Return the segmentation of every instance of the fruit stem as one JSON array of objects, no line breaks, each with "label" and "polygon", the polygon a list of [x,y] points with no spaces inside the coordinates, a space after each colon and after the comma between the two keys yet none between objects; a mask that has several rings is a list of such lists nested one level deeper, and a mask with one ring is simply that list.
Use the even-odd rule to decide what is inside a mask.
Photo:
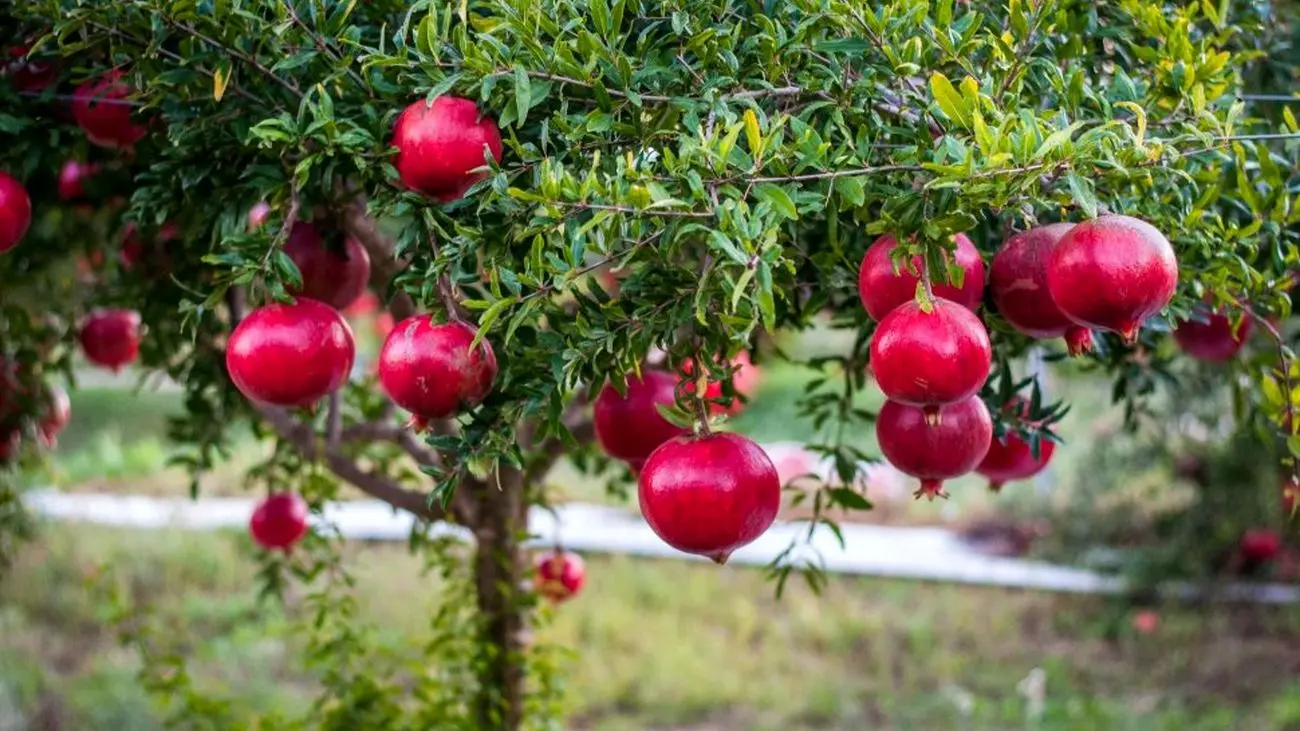
[{"label": "fruit stem", "polygon": [[693,397],[695,411],[698,423],[697,426],[697,434],[704,436],[708,436],[712,434],[709,422],[709,415],[708,406],[704,399],[697,392]]},{"label": "fruit stem", "polygon": [[932,287],[932,283],[927,260],[922,256],[921,271],[921,280],[928,304],[933,306],[935,299]]}]

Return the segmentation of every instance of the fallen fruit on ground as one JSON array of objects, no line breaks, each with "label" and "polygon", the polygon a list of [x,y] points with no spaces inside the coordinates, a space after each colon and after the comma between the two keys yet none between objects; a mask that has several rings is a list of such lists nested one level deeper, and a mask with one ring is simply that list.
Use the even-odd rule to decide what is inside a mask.
[{"label": "fallen fruit on ground", "polygon": [[625,395],[620,395],[612,384],[605,385],[598,395],[594,405],[594,431],[600,446],[610,456],[630,462],[646,460],[660,445],[673,438],[687,433],[686,429],[672,424],[659,413],[657,405],[670,406],[675,403],[675,391],[678,380],[675,375],[656,369],[644,369],[640,379],[630,376],[626,382]]},{"label": "fallen fruit on ground", "polygon": [[327,242],[315,225],[301,221],[294,224],[284,247],[285,252],[298,268],[302,281],[301,288],[290,293],[324,302],[340,310],[350,307],[366,290],[371,272],[371,262],[369,254],[362,244],[351,236],[335,235],[335,241]]},{"label": "fallen fruit on ground", "polygon": [[1047,270],[1048,287],[1053,300],[1063,314],[1080,326],[1119,333],[1130,344],[1135,342],[1142,323],[1165,307],[1171,300],[1178,283],[1177,259],[1170,243],[1162,233],[1144,221],[1126,215],[1106,215],[1076,225],[1062,237],[1054,249]]},{"label": "fallen fruit on ground", "polygon": [[[866,252],[859,268],[858,285],[861,303],[873,320],[882,321],[892,310],[915,298],[922,265],[921,256],[913,256],[906,267],[895,270],[891,253],[897,245],[897,238],[889,233],[877,238]],[[935,296],[947,299],[973,311],[978,308],[982,300],[986,275],[985,266],[978,250],[968,236],[959,233],[954,236],[956,250],[950,254],[965,273],[960,287],[945,283],[943,275],[933,277],[932,290]]]},{"label": "fallen fruit on ground", "polygon": [[422,99],[408,106],[396,120],[391,144],[398,149],[393,163],[404,185],[444,203],[458,200],[475,184],[486,177],[486,173],[470,172],[486,165],[487,155],[499,162],[503,153],[502,140],[496,124],[492,119],[480,116],[477,106],[472,100],[450,96],[439,96],[429,105]]},{"label": "fallen fruit on ground", "polygon": [[417,428],[423,428],[425,422],[445,418],[477,405],[490,393],[499,368],[491,344],[484,338],[474,350],[470,347],[477,333],[473,326],[460,322],[434,324],[428,315],[416,315],[399,322],[386,338],[380,352],[377,365],[380,384],[393,402],[413,415]]},{"label": "fallen fruit on ground", "polygon": [[226,346],[226,366],[232,381],[240,392],[255,402],[283,406],[308,406],[340,388],[348,379],[355,357],[355,345],[352,331],[339,312],[325,303],[300,296],[295,303],[272,303],[254,310],[232,332]]},{"label": "fallen fruit on ground", "polygon": [[117,372],[137,359],[139,350],[141,318],[137,312],[123,309],[99,309],[91,312],[86,318],[79,332],[79,341],[86,358],[92,363]]},{"label": "fallen fruit on ground", "polygon": [[759,446],[745,437],[728,433],[715,433],[703,436],[680,436],[663,443],[647,460],[640,473],[638,485],[639,504],[645,519],[659,537],[677,550],[707,557],[719,564],[723,564],[734,551],[756,539],[772,525],[779,510],[781,485],[775,466]]},{"label": "fallen fruit on ground", "polygon": [[983,401],[976,395],[958,402],[940,407],[938,423],[931,420],[922,408],[890,400],[885,402],[877,416],[876,433],[881,453],[889,463],[902,472],[922,481],[915,497],[948,497],[942,488],[942,482],[968,473],[975,469],[988,452],[992,439],[993,427],[991,417]]},{"label": "fallen fruit on ground", "polygon": [[586,571],[583,559],[575,553],[556,550],[543,553],[537,560],[535,575],[535,590],[542,596],[555,603],[559,603],[572,598],[580,592],[585,582]]},{"label": "fallen fruit on ground", "polygon": [[10,251],[21,241],[30,226],[31,218],[31,203],[25,187],[15,178],[4,172],[0,172],[0,254]]},{"label": "fallen fruit on ground", "polygon": [[130,148],[144,137],[147,131],[145,127],[134,122],[132,116],[134,105],[129,101],[130,90],[119,71],[114,70],[95,80],[88,81],[79,86],[74,93],[71,107],[75,121],[94,145],[109,148]]},{"label": "fallen fruit on ground", "polygon": [[987,331],[978,317],[967,308],[942,298],[936,298],[928,305],[930,312],[914,299],[898,307],[881,321],[872,337],[870,348],[870,366],[877,384],[887,398],[906,404],[930,408],[931,415],[936,413],[934,407],[964,400],[978,392],[988,378],[992,361],[991,345]]},{"label": "fallen fruit on ground", "polygon": [[[988,478],[990,490],[999,491],[1004,483],[1032,478],[1046,468],[1055,450],[1055,443],[1049,439],[1040,439],[1038,457],[1034,456],[1030,443],[1015,432],[1009,431],[1000,439],[993,437],[987,453],[975,471]],[[1028,418],[1030,403],[1018,395],[1006,404],[1004,411],[1019,411],[1021,418]]]},{"label": "fallen fruit on ground", "polygon": [[1253,328],[1253,322],[1249,316],[1242,318],[1239,324],[1234,327],[1234,317],[1217,311],[1198,313],[1199,319],[1180,321],[1173,332],[1174,339],[1182,351],[1193,358],[1207,362],[1219,363],[1231,360],[1240,352]]},{"label": "fallen fruit on ground", "polygon": [[1052,298],[1047,284],[1047,266],[1059,241],[1074,227],[1074,223],[1056,223],[1034,228],[1011,235],[994,257],[989,272],[990,290],[999,314],[1017,331],[1038,339],[1065,338],[1069,353],[1075,357],[1092,349],[1091,332],[1085,327],[1077,325],[1062,313]]},{"label": "fallen fruit on ground", "polygon": [[308,529],[309,508],[304,499],[295,493],[281,492],[270,496],[257,505],[251,517],[249,527],[251,536],[258,545],[267,550],[289,550],[305,536]]}]

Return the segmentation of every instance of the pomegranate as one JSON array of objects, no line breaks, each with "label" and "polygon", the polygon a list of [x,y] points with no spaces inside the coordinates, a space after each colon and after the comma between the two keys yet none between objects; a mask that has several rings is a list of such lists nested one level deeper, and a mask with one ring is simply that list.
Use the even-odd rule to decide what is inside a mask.
[{"label": "pomegranate", "polygon": [[261,228],[269,218],[271,212],[271,208],[269,204],[264,201],[256,204],[248,211],[248,229],[250,232]]},{"label": "pomegranate", "polygon": [[969,473],[979,465],[989,450],[992,440],[992,419],[982,400],[974,396],[941,407],[941,418],[934,424],[922,408],[893,401],[886,401],[877,417],[876,432],[880,450],[887,461],[900,471],[922,481],[915,497],[948,497],[942,488],[942,481]]},{"label": "pomegranate", "polygon": [[[742,412],[747,404],[746,400],[756,389],[761,375],[759,369],[752,364],[748,352],[742,351],[730,361],[731,375],[734,392],[738,395],[728,404],[721,403],[724,398],[723,385],[722,381],[709,381],[703,397],[708,403],[710,411],[714,415],[723,414],[733,416]],[[681,386],[685,395],[693,395],[695,391],[694,374],[696,365],[691,361],[686,361],[680,371]]]},{"label": "pomegranate", "polygon": [[31,202],[25,189],[19,181],[4,172],[0,171],[0,254],[6,253],[14,248],[26,234],[31,221]]},{"label": "pomegranate", "polygon": [[60,170],[58,181],[58,193],[61,200],[71,201],[81,198],[85,195],[85,183],[95,176],[99,171],[99,166],[91,163],[85,163],[75,160],[68,160]]},{"label": "pomegranate", "polygon": [[[915,275],[906,269],[895,271],[890,254],[897,245],[895,236],[887,234],[877,238],[864,255],[859,271],[859,294],[864,307],[873,320],[880,321],[896,308],[915,297],[922,261],[921,256],[914,256],[909,264]],[[985,266],[978,250],[965,234],[957,234],[953,237],[956,243],[955,259],[965,274],[960,288],[936,280],[931,287],[935,296],[947,299],[973,311],[977,309],[982,299],[985,282]]]},{"label": "pomegranate", "polygon": [[991,293],[1000,315],[1019,332],[1041,340],[1064,336],[1070,355],[1077,356],[1092,349],[1092,336],[1088,329],[1075,324],[1061,312],[1051,297],[1047,283],[1047,265],[1056,246],[1062,237],[1075,226],[1071,223],[1055,223],[1011,235],[993,259],[989,273]]},{"label": "pomegranate", "polygon": [[769,457],[757,444],[742,436],[729,433],[714,433],[704,436],[684,435],[666,441],[653,452],[642,468],[638,483],[639,503],[646,521],[660,538],[677,550],[707,557],[719,564],[724,564],[734,551],[756,539],[773,524],[779,510],[781,486],[777,471]]},{"label": "pomegranate", "polygon": [[537,592],[556,604],[568,600],[580,592],[585,582],[585,564],[582,558],[575,553],[562,551],[558,549],[540,557],[536,565],[535,587]]},{"label": "pomegranate", "polygon": [[[989,488],[998,492],[1005,482],[1028,479],[1040,473],[1049,463],[1055,448],[1055,443],[1047,439],[1040,440],[1038,458],[1034,458],[1030,444],[1014,432],[1007,432],[1002,439],[992,438],[987,454],[975,470],[990,480]],[[1030,403],[1023,398],[1016,395],[1003,409],[1010,411],[1018,410],[1022,419],[1028,418]]]},{"label": "pomegranate", "polygon": [[1130,344],[1135,342],[1142,322],[1165,307],[1172,298],[1178,283],[1177,259],[1171,245],[1164,235],[1144,221],[1124,215],[1107,215],[1076,225],[1061,238],[1053,251],[1047,267],[1047,283],[1052,299],[1063,314],[1080,326],[1117,332]]},{"label": "pomegranate", "polygon": [[292,493],[277,493],[268,497],[257,505],[251,517],[249,526],[251,536],[258,545],[267,550],[290,550],[306,535],[308,528],[308,504],[299,495]]},{"label": "pomegranate", "polygon": [[38,93],[48,88],[57,82],[57,65],[53,62],[27,58],[32,46],[24,44],[9,49],[8,56],[14,61],[9,65],[7,75],[13,88],[19,92]]},{"label": "pomegranate", "polygon": [[43,445],[48,448],[54,447],[57,441],[57,435],[67,426],[71,418],[71,406],[69,397],[65,390],[56,385],[50,385],[47,390],[47,408],[38,424],[38,436]]},{"label": "pomegranate", "polygon": [[1266,563],[1276,558],[1282,547],[1281,537],[1276,531],[1265,528],[1252,528],[1245,531],[1239,540],[1239,549],[1243,558],[1253,563]]},{"label": "pomegranate", "polygon": [[914,300],[899,306],[882,320],[874,333],[870,347],[870,364],[875,380],[887,398],[909,405],[924,406],[932,417],[938,413],[935,407],[961,401],[978,392],[988,377],[991,367],[992,350],[987,331],[977,316],[968,309],[948,300],[935,298],[928,313]]},{"label": "pomegranate", "polygon": [[1138,633],[1147,635],[1155,633],[1158,630],[1160,622],[1160,616],[1156,611],[1150,610],[1142,610],[1135,613],[1132,617],[1132,626]]},{"label": "pomegranate", "polygon": [[253,401],[283,406],[308,406],[343,386],[351,371],[355,356],[353,333],[347,323],[335,309],[321,302],[307,298],[298,298],[294,304],[272,303],[252,311],[233,331],[227,343],[226,365],[232,380],[239,391]]},{"label": "pomegranate", "polygon": [[689,432],[665,419],[657,410],[658,405],[670,406],[675,403],[676,377],[664,371],[648,369],[642,371],[640,379],[629,377],[626,381],[625,396],[619,394],[612,384],[608,384],[600,391],[595,402],[593,413],[595,435],[600,446],[610,456],[630,462],[645,461],[662,443]]},{"label": "pomegranate", "polygon": [[96,309],[86,318],[79,333],[79,340],[86,357],[90,362],[117,372],[127,365],[135,361],[138,355],[141,319],[137,312],[121,309]]},{"label": "pomegranate", "polygon": [[297,221],[293,226],[284,247],[285,252],[298,268],[302,279],[302,289],[291,293],[324,302],[338,309],[346,308],[365,292],[370,274],[370,257],[363,245],[353,237],[343,237],[334,245],[328,245],[314,225]]},{"label": "pomegranate", "polygon": [[121,78],[121,71],[113,70],[96,80],[88,81],[79,86],[74,93],[71,105],[74,118],[91,142],[98,146],[109,148],[130,148],[144,137],[147,131],[145,127],[132,121],[133,104],[128,101],[131,90]]},{"label": "pomegranate", "polygon": [[441,95],[429,106],[422,100],[409,105],[398,118],[395,124],[392,143],[397,149],[394,164],[404,185],[444,203],[458,200],[475,184],[486,177],[486,173],[470,172],[486,165],[485,150],[499,163],[503,153],[502,139],[496,124],[491,118],[481,118],[476,104],[468,99]]},{"label": "pomegranate", "polygon": [[1208,362],[1225,362],[1234,358],[1243,346],[1253,327],[1253,323],[1249,317],[1243,318],[1238,327],[1234,328],[1232,319],[1229,315],[1217,311],[1206,314],[1204,320],[1191,320],[1178,323],[1173,333],[1174,339],[1184,353],[1196,359]]},{"label": "pomegranate", "polygon": [[395,403],[413,414],[415,427],[421,428],[426,421],[446,418],[478,404],[490,393],[499,368],[491,345],[485,338],[474,351],[469,349],[478,331],[473,326],[460,322],[434,324],[427,315],[415,315],[400,322],[386,338],[379,355],[378,368],[380,385]]}]

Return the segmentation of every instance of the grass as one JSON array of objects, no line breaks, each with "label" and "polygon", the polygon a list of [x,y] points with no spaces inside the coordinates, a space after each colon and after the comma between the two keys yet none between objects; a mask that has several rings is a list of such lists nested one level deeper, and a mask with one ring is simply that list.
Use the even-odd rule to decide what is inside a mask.
[{"label": "grass", "polygon": [[[889,729],[1214,731],[1300,728],[1300,615],[1293,610],[1164,607],[1158,633],[1141,637],[1126,628],[1124,613],[1097,599],[860,578],[834,578],[820,598],[794,584],[779,602],[759,571],[593,555],[585,593],[557,609],[547,637],[577,650],[568,673],[570,729],[590,731],[844,731]],[[67,730],[148,731],[159,728],[151,705],[132,680],[138,658],[116,647],[89,579],[105,566],[161,617],[185,631],[194,674],[252,709],[294,709],[304,703],[311,685],[292,662],[296,640],[284,611],[257,602],[251,549],[242,535],[141,532],[49,525],[0,584],[0,722],[8,709],[56,708]],[[420,563],[395,546],[356,546],[348,561],[361,580],[357,590],[363,616],[383,628],[382,641],[406,647],[418,646],[439,588],[435,581],[416,580]],[[1037,668],[1045,673],[1045,705],[1035,722],[1016,686]]]}]

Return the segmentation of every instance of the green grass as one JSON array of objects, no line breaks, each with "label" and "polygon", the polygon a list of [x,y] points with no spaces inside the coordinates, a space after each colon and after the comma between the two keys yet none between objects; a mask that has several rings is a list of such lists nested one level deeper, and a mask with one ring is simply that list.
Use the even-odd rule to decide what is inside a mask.
[{"label": "green grass", "polygon": [[[1197,731],[1285,729],[1300,724],[1300,683],[1286,671],[1300,661],[1300,615],[1294,610],[1165,607],[1158,634],[1138,637],[1125,629],[1124,617],[1101,600],[955,586],[837,577],[820,598],[795,584],[779,602],[760,573],[750,569],[590,556],[588,585],[581,596],[560,608],[545,636],[577,651],[568,672],[569,728],[590,731],[849,731],[888,729]],[[300,708],[311,688],[293,661],[297,641],[284,611],[257,602],[252,552],[242,535],[117,531],[76,526],[53,526],[28,548],[0,587],[0,712],[7,698],[29,711],[43,703],[63,709],[66,730],[147,731],[158,728],[150,704],[133,680],[137,657],[115,647],[104,608],[88,586],[101,566],[188,640],[191,667],[202,682],[240,700],[241,705],[262,710]],[[419,577],[419,562],[395,546],[357,546],[351,556],[363,616],[382,627],[381,642],[416,647],[426,631],[439,584]],[[1016,687],[1035,667],[1047,673],[1044,716],[1032,723]],[[1113,621],[1122,626],[1117,638],[1104,636]]]}]

